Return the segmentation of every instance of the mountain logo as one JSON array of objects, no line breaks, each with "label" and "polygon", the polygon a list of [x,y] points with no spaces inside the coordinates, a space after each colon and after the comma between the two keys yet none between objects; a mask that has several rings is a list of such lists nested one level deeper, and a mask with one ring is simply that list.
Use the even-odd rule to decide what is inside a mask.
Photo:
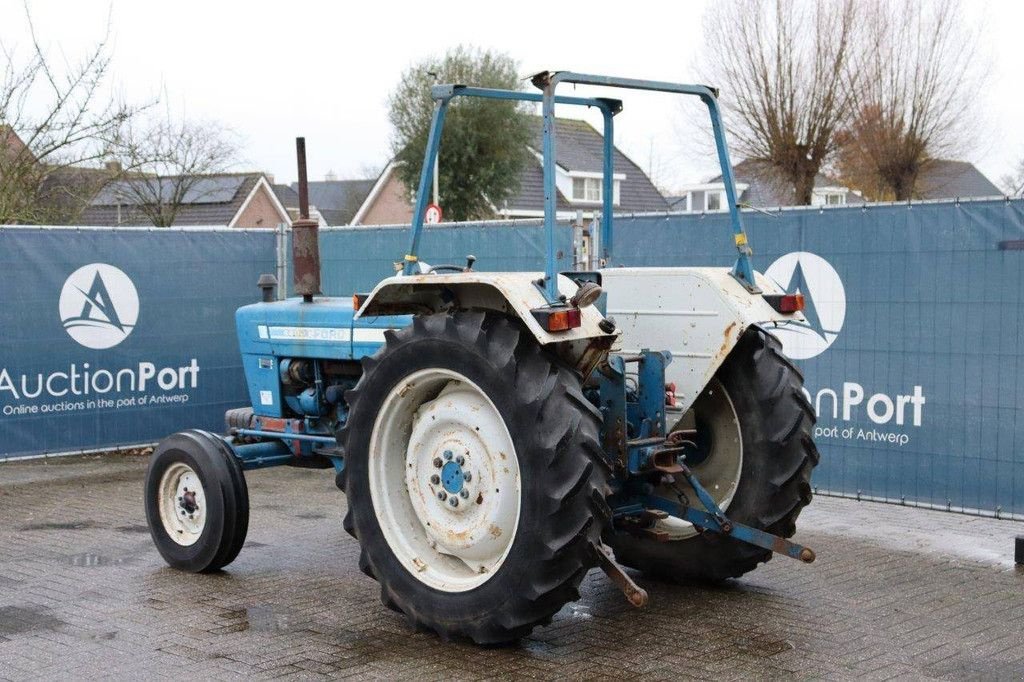
[{"label": "mountain logo", "polygon": [[79,268],[68,277],[63,286],[58,303],[61,321],[69,336],[84,347],[92,349],[105,349],[113,347],[122,342],[134,329],[139,313],[139,301],[136,289],[132,281],[121,269],[105,263],[92,263]]},{"label": "mountain logo", "polygon": [[824,352],[837,338],[842,328],[846,313],[846,298],[843,284],[838,274],[828,261],[812,252],[791,252],[774,261],[765,272],[765,276],[772,280],[788,293],[803,293],[806,307],[803,312],[806,322],[785,324],[771,331],[782,341],[784,353],[791,358],[799,360],[812,358]]}]

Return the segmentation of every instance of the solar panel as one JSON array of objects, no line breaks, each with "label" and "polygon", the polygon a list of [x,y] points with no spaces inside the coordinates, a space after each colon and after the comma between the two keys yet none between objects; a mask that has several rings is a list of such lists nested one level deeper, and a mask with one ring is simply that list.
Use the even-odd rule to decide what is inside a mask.
[{"label": "solar panel", "polygon": [[[106,185],[89,204],[97,206],[132,205],[156,202],[158,196],[163,203],[172,201],[174,196],[181,191],[181,186],[176,178],[163,179],[149,178],[141,178],[114,181]],[[192,182],[185,189],[181,202],[185,204],[210,204],[231,202],[246,179],[244,176],[215,176],[200,178]]]}]

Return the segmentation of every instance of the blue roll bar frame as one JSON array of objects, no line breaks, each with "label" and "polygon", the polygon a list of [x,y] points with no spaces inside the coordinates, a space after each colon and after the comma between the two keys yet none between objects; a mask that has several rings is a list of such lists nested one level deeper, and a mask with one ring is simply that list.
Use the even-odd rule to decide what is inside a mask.
[{"label": "blue roll bar frame", "polygon": [[730,215],[730,220],[738,256],[731,273],[749,292],[758,293],[750,260],[752,252],[743,226],[735,189],[735,184],[715,89],[702,85],[693,85],[566,72],[543,72],[533,76],[531,81],[542,93],[524,92],[454,85],[434,85],[431,90],[434,111],[416,198],[409,248],[404,258],[403,274],[415,274],[426,206],[447,108],[455,97],[473,97],[511,101],[538,102],[542,104],[543,128],[544,220],[546,252],[544,294],[549,304],[558,302],[555,235],[557,200],[555,168],[555,104],[595,107],[602,112],[604,125],[602,207],[600,226],[602,258],[608,262],[613,254],[614,118],[622,109],[621,100],[599,97],[556,96],[555,90],[560,83],[612,87],[698,96],[705,104],[709,112]]}]

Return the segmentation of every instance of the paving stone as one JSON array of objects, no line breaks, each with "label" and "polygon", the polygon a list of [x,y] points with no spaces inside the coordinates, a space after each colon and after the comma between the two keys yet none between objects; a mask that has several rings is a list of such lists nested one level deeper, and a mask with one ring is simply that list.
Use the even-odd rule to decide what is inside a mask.
[{"label": "paving stone", "polygon": [[819,561],[807,566],[780,557],[726,587],[666,585],[639,577],[652,595],[645,610],[633,610],[603,575],[593,571],[583,581],[581,600],[562,609],[552,622],[510,648],[480,648],[410,631],[402,617],[381,607],[377,585],[357,569],[358,546],[340,527],[346,503],[329,473],[286,469],[247,473],[252,507],[249,538],[237,561],[220,575],[196,576],[167,569],[148,539],[141,496],[145,458],[116,456],[0,464],[0,679],[98,678],[103,679],[179,679],[183,669],[196,678],[237,679],[448,679],[761,679],[1024,678],[1024,573],[1012,564],[1013,536],[1024,533],[1024,524],[819,496],[799,520],[799,540],[815,548]]}]

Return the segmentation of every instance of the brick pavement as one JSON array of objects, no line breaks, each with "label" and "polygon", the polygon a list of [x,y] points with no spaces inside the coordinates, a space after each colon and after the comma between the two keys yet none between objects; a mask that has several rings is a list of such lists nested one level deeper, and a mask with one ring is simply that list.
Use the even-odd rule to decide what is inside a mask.
[{"label": "brick pavement", "polygon": [[599,571],[586,577],[581,600],[564,608],[549,625],[512,648],[480,648],[410,631],[401,618],[380,605],[376,584],[357,570],[357,544],[340,529],[345,502],[328,472],[281,469],[248,474],[253,507],[249,539],[238,560],[223,575],[189,576],[166,568],[153,547],[144,524],[141,489],[145,458],[89,457],[58,464],[44,461],[0,464],[0,678],[253,678],[344,676],[391,679],[516,677],[521,678],[871,678],[1024,679],[1024,573],[1012,565],[1012,536],[1024,533],[1024,524],[839,499],[818,497],[801,519],[798,538],[817,549],[819,561],[809,566],[778,558],[728,587],[674,586],[642,580],[652,595],[650,607],[634,611]]}]

